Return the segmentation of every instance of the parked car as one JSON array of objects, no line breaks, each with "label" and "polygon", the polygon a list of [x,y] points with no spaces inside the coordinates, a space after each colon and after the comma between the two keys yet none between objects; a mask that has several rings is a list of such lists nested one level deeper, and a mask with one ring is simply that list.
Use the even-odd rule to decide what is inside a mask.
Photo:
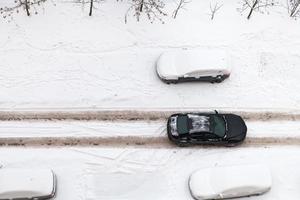
[{"label": "parked car", "polygon": [[43,200],[51,198],[55,195],[56,187],[56,179],[54,174],[52,170],[42,169],[0,169],[0,200],[9,200],[7,199],[13,200],[26,199]]},{"label": "parked car", "polygon": [[271,174],[267,166],[260,164],[256,164],[252,165],[245,165],[233,166],[219,167],[207,168],[198,170],[191,174],[189,181],[189,185],[190,191],[193,197],[197,200],[223,199],[243,197],[262,194],[270,190],[272,182]]},{"label": "parked car", "polygon": [[240,143],[245,139],[247,131],[247,127],[244,121],[240,116],[233,114],[220,114],[216,111],[215,113],[184,113],[174,114],[168,118],[167,129],[169,139],[175,143],[180,146],[184,146],[192,144],[208,144],[221,145],[234,146]]},{"label": "parked car", "polygon": [[156,69],[157,73],[161,80],[169,84],[170,83],[186,82],[195,81],[201,81],[215,83],[219,83],[230,76],[231,71],[229,67],[227,56],[224,52],[215,50],[216,51],[210,50],[205,51],[193,50],[178,50],[176,51],[171,51],[163,53],[159,58],[157,62]]}]

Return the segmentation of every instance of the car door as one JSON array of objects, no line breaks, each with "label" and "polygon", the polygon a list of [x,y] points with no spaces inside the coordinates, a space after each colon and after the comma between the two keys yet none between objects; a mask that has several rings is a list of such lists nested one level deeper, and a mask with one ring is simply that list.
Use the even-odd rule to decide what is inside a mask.
[{"label": "car door", "polygon": [[189,79],[193,78],[195,80],[207,81],[211,81],[212,76],[213,78],[212,74],[213,74],[211,70],[200,70],[196,71],[189,73],[186,75],[185,74],[186,78],[191,78]]},{"label": "car door", "polygon": [[221,138],[216,135],[212,133],[205,133],[204,137],[204,141],[207,143],[218,143],[222,141],[222,138]]},{"label": "car door", "polygon": [[191,74],[186,74],[181,77],[179,77],[179,81],[186,82],[192,81],[196,81],[197,79]]},{"label": "car door", "polygon": [[206,139],[205,141],[205,134],[207,133],[203,132],[195,132],[197,133],[193,133],[189,135],[189,140],[193,143],[205,143]]}]

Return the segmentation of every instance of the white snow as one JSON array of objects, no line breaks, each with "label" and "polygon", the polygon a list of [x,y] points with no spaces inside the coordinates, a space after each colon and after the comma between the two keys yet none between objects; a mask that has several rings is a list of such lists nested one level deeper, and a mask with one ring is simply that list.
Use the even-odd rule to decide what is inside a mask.
[{"label": "white snow", "polygon": [[[152,24],[144,16],[138,23],[130,14],[127,25],[124,21],[124,16],[129,6],[127,1],[106,1],[97,5],[92,17],[88,16],[88,6],[64,0],[55,0],[55,7],[51,0],[38,9],[39,14],[28,17],[22,12],[13,15],[13,21],[0,20],[0,110],[5,111],[84,110],[183,110],[192,108],[214,110],[269,110],[299,111],[300,95],[299,75],[300,55],[300,22],[289,17],[285,5],[286,1],[282,0],[281,5],[270,9],[270,13],[263,14],[255,12],[250,20],[246,20],[246,12],[242,16],[237,10],[241,5],[239,0],[218,1],[223,4],[212,21],[209,15],[210,1],[195,0],[186,5],[186,9],[180,11],[176,20],[169,17],[163,18],[164,24],[157,21]],[[192,198],[188,189],[188,177],[194,170],[216,166],[261,163],[269,166],[273,180],[273,186],[270,192],[260,197],[244,198],[251,200],[295,200],[300,198],[299,188],[300,180],[300,150],[296,143],[292,147],[287,145],[248,145],[235,148],[145,148],[119,147],[85,148],[81,147],[45,148],[28,148],[0,147],[0,164],[3,168],[52,168],[57,175],[58,181],[57,200],[133,200],[137,199],[178,200],[188,200]],[[162,121],[113,122],[91,121],[0,121],[0,138],[52,137],[113,136],[165,137],[166,122]],[[227,53],[230,58],[232,72],[230,78],[220,84],[190,83],[171,85],[164,84],[157,76],[155,69],[156,61],[162,52],[179,49],[198,50],[202,51],[218,49]],[[259,141],[264,137],[299,139],[300,134],[299,121],[247,121],[248,136]],[[170,15],[177,5],[173,0],[166,0],[167,11]],[[6,0],[0,2],[1,7],[13,2]]]},{"label": "white snow", "polygon": [[299,187],[300,173],[298,169],[300,162],[300,151],[299,147],[288,147],[267,148],[234,148],[202,149],[184,149],[180,148],[168,149],[135,149],[128,148],[124,149],[108,148],[42,148],[5,148],[0,151],[1,164],[3,164],[3,168],[52,168],[57,175],[58,185],[56,200],[64,200],[68,199],[79,200],[85,199],[90,200],[102,199],[111,200],[151,199],[164,200],[170,199],[175,200],[181,200],[183,199],[192,200],[188,187],[188,179],[190,174],[194,171],[199,169],[217,166],[226,166],[259,163],[267,165],[270,169],[272,176],[273,182],[271,191],[260,197],[244,198],[251,200],[284,200],[288,198],[295,200],[299,198]]},{"label": "white snow", "polygon": [[[152,24],[144,18],[139,22],[129,16],[128,23],[124,24],[124,16],[129,5],[126,1],[119,2],[109,1],[96,5],[93,16],[88,18],[87,5],[83,10],[81,4],[57,0],[55,7],[50,1],[44,5],[45,9],[40,11],[38,15],[26,17],[24,13],[14,14],[14,20],[9,23],[5,20],[0,20],[0,107],[4,109],[33,108],[142,108],[165,108],[200,107],[213,108],[217,107],[236,108],[283,108],[292,109],[299,108],[300,88],[297,74],[300,74],[300,55],[297,50],[300,46],[299,21],[288,17],[287,10],[283,5],[270,9],[270,14],[262,14],[255,12],[249,21],[236,10],[240,7],[239,0],[232,0],[224,1],[214,20],[210,20],[209,11],[210,1],[193,1],[186,5],[186,10],[181,10],[176,21],[169,16],[164,18],[165,23],[156,22]],[[204,50],[219,49],[228,53],[232,62],[232,73],[230,78],[221,84],[200,84],[190,83],[174,85],[167,85],[161,82],[155,73],[155,63],[160,54],[165,51],[184,48],[189,49]],[[166,9],[171,10],[176,7],[176,2],[169,0]],[[5,1],[1,1],[1,5],[6,5]],[[287,2],[283,0],[282,4]]]},{"label": "white snow", "polygon": [[[0,121],[0,138],[8,138],[13,137],[17,138],[28,137],[102,137],[124,137],[128,136],[151,137],[165,137],[167,133],[166,127],[167,121],[130,121],[132,122],[124,121],[117,122],[101,121],[49,121],[45,122],[41,121]],[[246,121],[247,129],[248,127],[247,137],[258,138],[268,137],[279,138],[295,137],[296,138],[300,137],[300,130],[299,121]]]}]

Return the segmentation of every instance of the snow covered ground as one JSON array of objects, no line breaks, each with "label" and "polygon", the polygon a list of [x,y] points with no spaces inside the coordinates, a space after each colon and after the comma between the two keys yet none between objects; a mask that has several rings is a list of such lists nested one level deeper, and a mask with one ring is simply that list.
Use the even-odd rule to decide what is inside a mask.
[{"label": "snow covered ground", "polygon": [[[137,23],[131,12],[126,25],[123,18],[129,6],[127,1],[107,1],[96,5],[93,16],[88,18],[88,6],[64,0],[55,0],[56,7],[49,1],[42,7],[38,9],[39,14],[27,18],[23,12],[14,15],[11,23],[6,19],[0,19],[0,117],[14,115],[19,117],[29,112],[32,117],[38,112],[45,116],[49,112],[66,111],[72,113],[89,111],[116,110],[143,111],[161,111],[160,116],[156,120],[124,121],[0,121],[0,140],[7,139],[25,140],[29,138],[37,139],[82,138],[114,138],[114,142],[94,147],[32,147],[0,147],[0,166],[7,167],[52,168],[58,176],[57,200],[132,200],[141,199],[176,200],[191,199],[187,185],[188,176],[196,169],[215,166],[249,163],[265,163],[270,167],[274,181],[272,190],[264,196],[249,198],[260,200],[296,200],[300,198],[299,186],[300,182],[299,166],[300,162],[300,131],[299,120],[300,86],[299,82],[300,66],[300,22],[289,17],[283,0],[280,5],[270,9],[270,14],[253,13],[251,20],[246,19],[246,12],[242,16],[236,9],[242,7],[239,0],[217,1],[223,5],[216,15],[214,20],[210,20],[210,3],[215,1],[205,1],[195,0],[186,5],[186,9],[180,11],[176,20],[169,16],[163,18],[164,24],[157,21],[152,24],[144,17]],[[192,109],[203,110],[231,110],[240,113],[255,112],[259,117],[248,118],[248,138],[245,145],[234,148],[180,148],[167,144],[164,112],[172,110],[181,111]],[[232,70],[231,77],[220,84],[190,83],[167,85],[160,81],[155,72],[155,63],[160,53],[172,49],[220,49],[228,52]],[[133,145],[118,145],[116,137],[141,139],[142,143]],[[174,0],[166,0],[166,9],[170,15],[176,7]],[[278,117],[268,114],[276,111],[283,112],[285,117]],[[158,146],[146,144],[150,137],[153,144],[163,139]],[[5,6],[10,0],[0,1],[0,6]]]},{"label": "snow covered ground", "polygon": [[[126,1],[119,2],[113,1],[97,4],[92,17],[87,16],[88,7],[82,8],[82,4],[58,0],[55,7],[51,2],[46,3],[37,16],[26,17],[24,13],[14,14],[14,20],[9,23],[5,20],[0,20],[0,107],[4,109],[33,108],[139,108],[175,108],[190,107],[213,108],[269,108],[298,109],[300,100],[300,86],[298,81],[300,57],[299,51],[300,43],[300,22],[289,17],[285,6],[279,6],[269,9],[270,14],[262,14],[255,12],[250,20],[246,20],[246,12],[243,16],[236,9],[241,7],[239,0],[220,1],[223,5],[216,15],[214,20],[210,20],[209,11],[210,1],[193,1],[186,5],[186,10],[181,10],[176,20],[164,16],[164,25],[158,21],[151,24],[144,16],[139,23],[130,14],[127,25],[124,21],[124,17],[129,5]],[[233,72],[231,78],[220,84],[200,84],[190,83],[174,85],[166,85],[159,80],[154,69],[155,63],[159,55],[164,51],[176,48],[197,49],[222,49],[230,55]],[[166,0],[168,14],[177,6],[173,0]],[[1,1],[1,5],[6,5],[7,1]],[[282,5],[287,2],[283,0]]]},{"label": "snow covered ground", "polygon": [[184,149],[180,148],[166,149],[135,149],[128,148],[124,149],[108,148],[54,148],[50,149],[28,148],[11,148],[1,149],[0,153],[1,163],[3,167],[12,168],[34,168],[38,167],[47,168],[52,168],[57,175],[58,181],[57,200],[64,200],[68,199],[77,200],[94,200],[98,199],[115,200],[150,199],[167,200],[171,200],[193,199],[189,193],[187,182],[190,174],[196,169],[217,166],[241,164],[263,163],[269,166],[273,179],[273,185],[271,191],[264,196],[249,198],[244,198],[253,200],[283,200],[287,199],[295,200],[300,198],[299,188],[300,178],[299,166],[300,162],[300,151],[299,147],[278,147],[276,148],[235,148],[207,149]]},{"label": "snow covered ground", "polygon": [[[41,148],[40,145],[28,145],[28,147],[0,147],[0,164],[6,168],[51,168],[56,173],[58,180],[57,200],[73,199],[78,200],[94,200],[98,199],[117,200],[150,199],[173,200],[192,199],[187,184],[189,175],[195,170],[208,167],[219,166],[263,163],[269,166],[272,174],[273,182],[272,190],[265,195],[258,197],[246,198],[244,199],[271,200],[298,199],[300,195],[298,187],[300,182],[300,175],[298,168],[300,161],[299,137],[300,131],[297,121],[247,121],[248,129],[248,137],[244,145],[233,148],[180,148],[170,144],[166,138],[165,121],[61,121],[1,121],[0,126],[0,142],[7,138],[25,140],[32,137],[40,142],[45,138],[53,140],[67,137],[79,139],[86,137],[96,141],[98,137],[106,138],[119,137],[113,139],[118,141],[109,141],[103,145],[91,147],[76,145],[72,147],[61,147],[49,146]],[[122,144],[125,137],[135,137],[137,143]],[[292,138],[286,142],[282,138]],[[295,139],[296,143],[289,143]],[[153,142],[153,137],[158,139]],[[15,142],[14,146],[19,145]]]}]

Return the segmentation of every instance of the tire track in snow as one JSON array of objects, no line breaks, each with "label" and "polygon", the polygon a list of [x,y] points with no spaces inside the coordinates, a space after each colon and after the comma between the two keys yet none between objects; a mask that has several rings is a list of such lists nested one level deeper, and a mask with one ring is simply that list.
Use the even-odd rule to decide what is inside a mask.
[{"label": "tire track in snow", "polygon": [[[60,147],[93,147],[105,147],[122,148],[127,147],[146,148],[177,148],[177,146],[170,142],[167,137],[148,137],[128,136],[122,137],[43,137],[39,138],[35,137],[9,138],[0,138],[0,147],[6,147],[10,146],[15,147],[53,147],[51,146]],[[257,147],[280,146],[284,146],[288,145],[295,146],[300,146],[300,137],[249,137],[241,144],[236,147]],[[185,148],[229,148],[229,147],[209,145],[197,145],[191,146]]]},{"label": "tire track in snow", "polygon": [[[182,112],[213,112],[213,109],[185,108],[187,109],[173,109],[151,110],[79,110],[75,109],[63,110],[30,110],[8,111],[0,110],[0,121],[10,121],[14,120],[18,121],[23,120],[87,120],[110,121],[152,121],[165,120],[171,115],[175,113]],[[300,120],[300,111],[282,110],[274,111],[262,110],[264,109],[256,110],[257,109],[249,110],[218,109],[217,110],[221,113],[234,113],[243,117],[245,120],[258,121],[285,120],[289,120],[293,121]]]}]

